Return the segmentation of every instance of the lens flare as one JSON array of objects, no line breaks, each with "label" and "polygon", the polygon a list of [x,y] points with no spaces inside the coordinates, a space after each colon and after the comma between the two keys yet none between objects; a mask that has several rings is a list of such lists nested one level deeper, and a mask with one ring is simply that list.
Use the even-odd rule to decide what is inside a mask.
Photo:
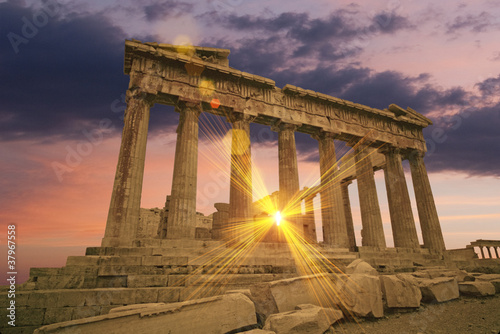
[{"label": "lens flare", "polygon": [[281,218],[281,214],[280,211],[277,211],[275,215],[275,219],[277,227],[278,226],[280,226],[282,216]]}]

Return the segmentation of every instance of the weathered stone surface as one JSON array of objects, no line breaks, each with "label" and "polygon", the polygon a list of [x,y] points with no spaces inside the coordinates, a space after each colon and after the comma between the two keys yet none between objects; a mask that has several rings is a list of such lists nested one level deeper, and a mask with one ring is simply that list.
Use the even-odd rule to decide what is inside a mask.
[{"label": "weathered stone surface", "polygon": [[301,305],[300,309],[283,313],[273,314],[267,319],[263,329],[273,331],[277,334],[291,334],[295,333],[300,334],[322,334],[335,322],[343,318],[342,312],[338,310],[330,308],[324,308],[313,305]]},{"label": "weathered stone surface", "polygon": [[427,279],[419,279],[419,285],[422,295],[422,301],[427,302],[443,302],[455,299],[459,297],[459,292],[457,280],[453,277],[439,277],[441,278]]},{"label": "weathered stone surface", "polygon": [[492,283],[485,281],[476,281],[474,282],[467,282],[459,283],[459,288],[460,294],[464,295],[481,297],[486,296],[495,295],[495,287]]},{"label": "weathered stone surface", "polygon": [[241,333],[252,334],[276,334],[276,332],[267,330],[259,329],[254,329],[252,330],[243,332]]},{"label": "weathered stone surface", "polygon": [[384,298],[388,307],[393,308],[419,307],[422,296],[420,289],[417,284],[417,283],[407,279],[403,276],[398,277],[394,275],[384,275],[380,277],[382,291]]},{"label": "weathered stone surface", "polygon": [[147,309],[149,309],[157,307],[161,307],[167,305],[164,303],[147,303],[143,304],[135,304],[118,307],[116,307],[110,310],[109,313],[113,313],[129,311]]},{"label": "weathered stone surface", "polygon": [[318,300],[318,296],[322,295],[322,293],[317,293],[332,285],[331,280],[325,275],[311,275],[276,281],[269,283],[270,288],[270,292],[273,298],[279,312],[293,311],[298,304],[328,305],[328,302]]},{"label": "weathered stone surface", "polygon": [[372,275],[354,274],[350,275],[347,279],[337,282],[338,300],[337,302],[340,307],[361,317],[374,317],[378,318],[383,316],[383,305],[380,278]]},{"label": "weathered stone surface", "polygon": [[360,274],[373,275],[377,276],[378,274],[377,270],[373,268],[370,264],[361,259],[356,259],[346,267],[346,274]]},{"label": "weathered stone surface", "polygon": [[161,306],[156,305],[152,307],[119,312],[83,319],[44,326],[36,330],[35,333],[63,333],[72,332],[93,333],[105,333],[110,334],[117,333],[168,333],[173,334],[198,333],[201,327],[204,333],[225,333],[256,324],[255,308],[252,302],[244,294],[231,294],[171,304]]},{"label": "weathered stone surface", "polygon": [[491,280],[490,283],[494,285],[495,289],[495,291],[498,295],[500,292],[500,279],[496,279],[498,280]]},{"label": "weathered stone surface", "polygon": [[476,277],[476,279],[480,281],[487,281],[500,280],[500,274],[482,274]]}]

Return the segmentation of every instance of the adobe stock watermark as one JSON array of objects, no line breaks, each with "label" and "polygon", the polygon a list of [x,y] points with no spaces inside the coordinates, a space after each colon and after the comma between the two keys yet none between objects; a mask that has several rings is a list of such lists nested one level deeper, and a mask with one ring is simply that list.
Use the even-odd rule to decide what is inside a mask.
[{"label": "adobe stock watermark", "polygon": [[[85,129],[81,131],[85,139],[78,142],[74,145],[66,145],[65,149],[66,153],[64,162],[54,161],[51,164],[53,170],[59,182],[62,182],[64,174],[72,172],[83,162],[84,158],[88,156],[93,152],[95,147],[101,145],[104,140],[104,135],[110,134],[114,131],[115,127],[112,120],[108,118],[104,118],[99,121],[97,128],[91,130]],[[126,95],[121,93],[120,97],[112,101],[110,105],[110,110],[114,113],[121,113],[120,120],[124,120],[124,112],[126,108]]]},{"label": "adobe stock watermark", "polygon": [[23,44],[28,44],[30,40],[31,40],[37,36],[41,28],[45,27],[48,23],[50,18],[54,17],[61,10],[61,5],[54,0],[48,0],[42,4],[41,8],[33,13],[32,17],[23,16],[20,21],[21,21],[19,33],[11,32],[7,33],[6,37],[7,37],[15,54],[18,54],[20,51],[19,47]]}]

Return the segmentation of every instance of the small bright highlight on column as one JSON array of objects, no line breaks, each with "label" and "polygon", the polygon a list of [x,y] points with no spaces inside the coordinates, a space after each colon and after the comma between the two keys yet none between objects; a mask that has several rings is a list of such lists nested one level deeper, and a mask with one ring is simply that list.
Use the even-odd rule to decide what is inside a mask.
[{"label": "small bright highlight on column", "polygon": [[281,215],[280,211],[277,211],[275,215],[276,225],[279,226],[280,226],[281,219]]}]

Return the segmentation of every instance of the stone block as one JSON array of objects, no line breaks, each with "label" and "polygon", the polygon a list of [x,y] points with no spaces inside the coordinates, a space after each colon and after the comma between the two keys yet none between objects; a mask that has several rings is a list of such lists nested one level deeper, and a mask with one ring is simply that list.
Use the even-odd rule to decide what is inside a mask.
[{"label": "stone block", "polygon": [[72,316],[74,308],[70,307],[59,307],[57,308],[47,308],[45,312],[43,323],[44,325],[56,323],[66,321],[72,320]]},{"label": "stone block", "polygon": [[52,306],[59,307],[69,307],[84,306],[86,299],[92,296],[93,292],[86,290],[68,290],[66,291],[60,291],[56,304]]},{"label": "stone block", "polygon": [[493,280],[489,281],[495,288],[495,290],[496,294],[500,294],[500,279],[496,279],[498,280]]},{"label": "stone block", "polygon": [[168,303],[179,302],[180,300],[180,294],[181,288],[173,287],[166,287],[168,288],[163,288],[158,290],[158,302],[161,303]]},{"label": "stone block", "polygon": [[386,303],[389,308],[404,308],[411,307],[415,308],[420,306],[420,302],[423,297],[416,281],[413,281],[402,276],[390,275],[382,275],[380,278],[383,296]]},{"label": "stone block", "polygon": [[[58,303],[58,297],[60,293],[56,292],[34,291],[29,295],[29,307],[40,308],[55,307]],[[16,304],[18,301],[16,297],[16,299]]]},{"label": "stone block", "polygon": [[490,296],[495,294],[495,286],[491,283],[487,281],[476,281],[472,282],[467,282],[459,283],[459,291],[461,295],[464,295],[477,297]]},{"label": "stone block", "polygon": [[332,298],[334,298],[338,306],[349,313],[353,313],[358,316],[363,317],[372,317],[379,318],[384,316],[381,286],[379,277],[371,275],[357,274],[352,274],[347,278],[337,281],[335,294],[332,294]]},{"label": "stone block", "polygon": [[257,322],[254,305],[247,297],[241,294],[232,294],[178,303],[168,304],[162,307],[156,307],[112,313],[95,317],[44,326],[34,331],[36,334],[49,333],[66,333],[70,331],[85,333],[103,333],[110,334],[133,333],[144,333],[147,327],[147,333],[153,334],[168,333],[173,334],[196,333],[213,334],[233,332],[245,327],[255,326]]},{"label": "stone block", "polygon": [[[140,289],[136,289],[135,298],[135,302],[136,304],[145,303],[156,303],[158,300],[158,289],[156,288],[138,288]],[[129,304],[133,302],[131,301],[130,300]]]},{"label": "stone block", "polygon": [[480,281],[485,281],[500,280],[500,274],[482,274],[477,276],[476,275],[476,279]]},{"label": "stone block", "polygon": [[163,275],[159,276],[157,275],[129,275],[127,278],[127,287],[131,288],[148,287],[167,287],[168,275]]},{"label": "stone block", "polygon": [[168,275],[168,284],[166,284],[170,287],[175,287],[186,286],[186,281],[188,278],[188,276],[184,275]]},{"label": "stone block", "polygon": [[422,295],[422,301],[427,302],[443,302],[455,299],[459,297],[459,290],[457,280],[453,277],[438,277],[440,278],[428,279],[419,279],[419,285]]},{"label": "stone block", "polygon": [[72,318],[71,320],[75,320],[85,318],[93,317],[97,316],[101,314],[101,307],[99,306],[84,306],[80,307],[75,307],[73,311]]},{"label": "stone block", "polygon": [[254,329],[247,331],[241,333],[250,334],[277,334],[273,331],[266,330],[260,329]]},{"label": "stone block", "polygon": [[294,310],[297,305],[302,304],[324,305],[329,305],[328,300],[319,300],[319,296],[327,296],[323,293],[326,287],[327,288],[332,286],[332,282],[327,275],[312,275],[274,281],[269,283],[270,292],[277,307],[279,313]]},{"label": "stone block", "polygon": [[46,308],[32,308],[16,307],[16,326],[20,327],[25,326],[40,326],[43,324]]},{"label": "stone block", "polygon": [[142,259],[142,265],[145,266],[160,266],[164,264],[162,262],[163,258],[164,257],[160,256],[144,256]]},{"label": "stone block", "polygon": [[263,329],[275,332],[277,334],[301,334],[305,333],[316,334],[322,334],[335,322],[343,318],[343,313],[339,310],[328,308],[324,308],[313,305],[310,305],[306,307],[301,307],[297,310],[270,315],[267,319]]},{"label": "stone block", "polygon": [[99,288],[114,288],[127,287],[127,276],[123,275],[124,276],[120,276],[116,275],[117,276],[98,276],[96,282],[96,287]]},{"label": "stone block", "polygon": [[361,274],[372,275],[377,276],[378,274],[377,270],[375,269],[369,264],[361,259],[356,259],[358,260],[355,260],[346,267],[346,269],[345,273],[348,274]]}]

